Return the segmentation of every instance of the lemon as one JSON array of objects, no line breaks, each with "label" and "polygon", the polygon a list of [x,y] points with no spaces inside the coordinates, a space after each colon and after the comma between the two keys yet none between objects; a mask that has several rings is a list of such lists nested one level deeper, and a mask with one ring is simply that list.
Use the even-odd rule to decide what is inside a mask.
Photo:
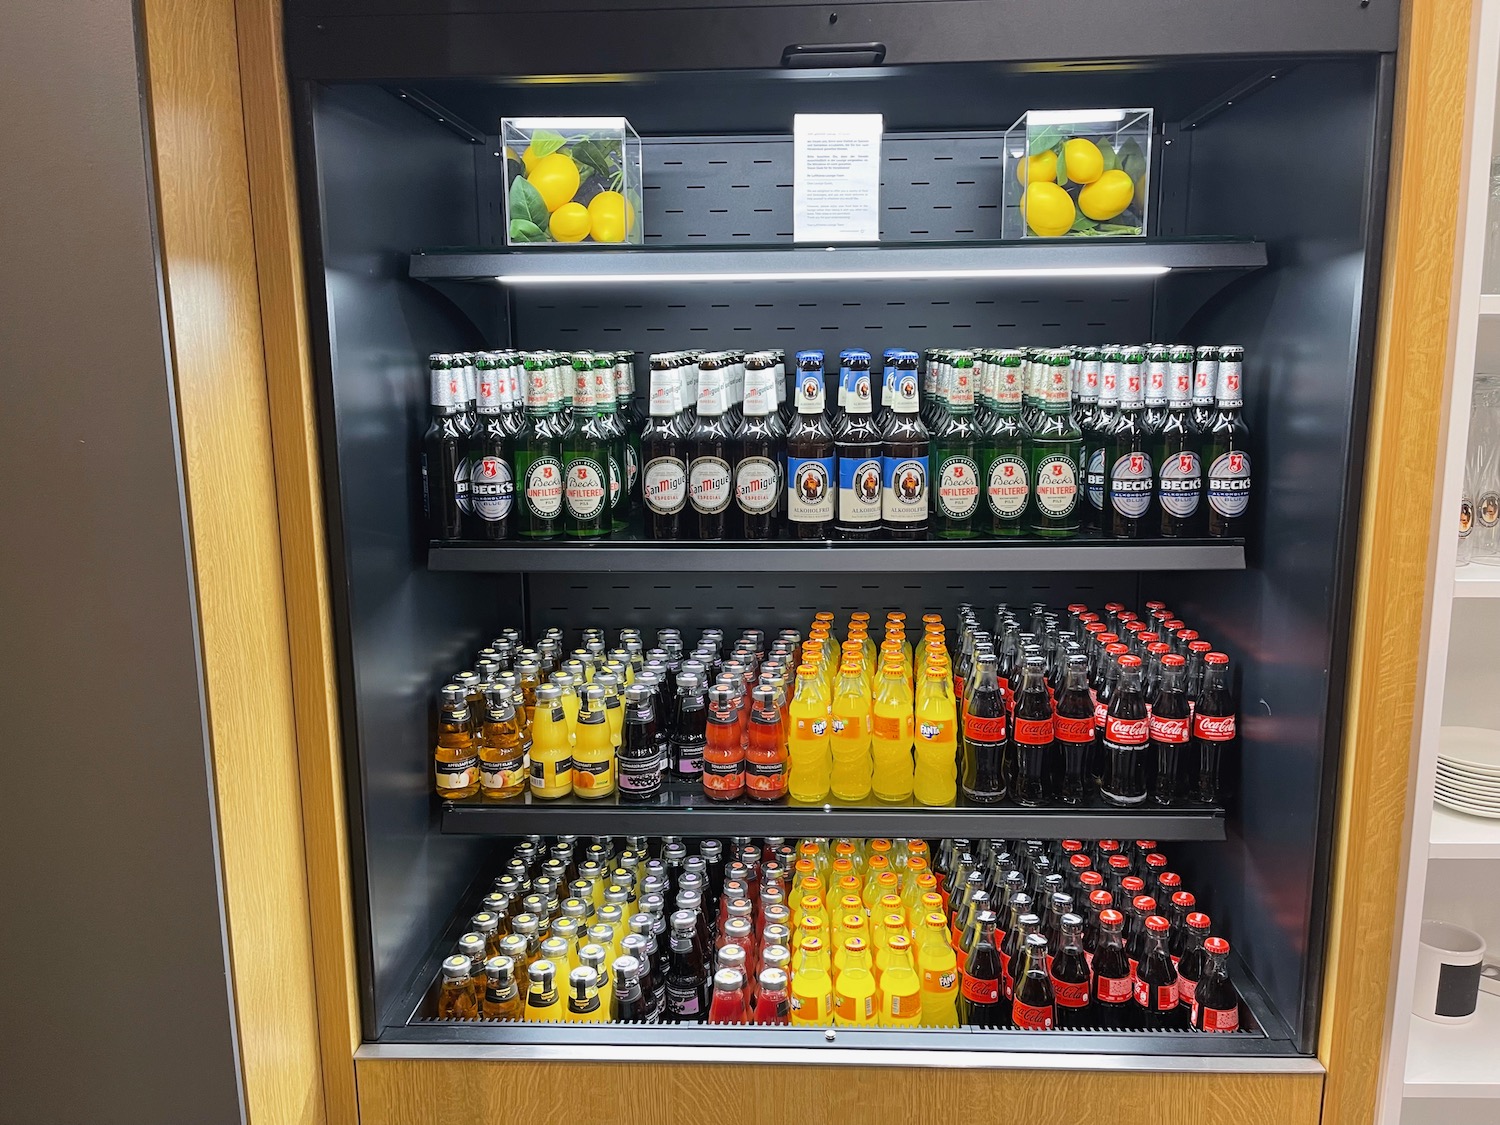
[{"label": "lemon", "polygon": [[1095,143],[1085,138],[1073,138],[1064,143],[1064,162],[1066,173],[1069,179],[1080,184],[1090,184],[1097,180],[1104,171],[1104,161],[1103,154]]},{"label": "lemon", "polygon": [[1027,186],[1022,202],[1022,212],[1030,229],[1036,234],[1043,237],[1059,237],[1071,230],[1076,214],[1073,200],[1064,189],[1055,183],[1043,182],[1033,182]]},{"label": "lemon", "polygon": [[1101,174],[1096,181],[1085,186],[1079,194],[1079,207],[1088,218],[1098,221],[1105,221],[1115,218],[1131,205],[1135,192],[1135,185],[1128,173],[1120,169],[1114,169]]},{"label": "lemon", "polygon": [[627,227],[627,205],[624,196],[614,191],[601,191],[588,204],[589,227],[593,241],[601,243],[616,243],[624,241]]},{"label": "lemon", "polygon": [[1018,162],[1016,169],[1017,179],[1023,187],[1036,182],[1055,182],[1057,177],[1057,157],[1055,151],[1050,149]]},{"label": "lemon", "polygon": [[550,233],[558,242],[579,242],[589,235],[591,227],[589,211],[581,203],[569,202],[559,207],[552,213],[549,224]]},{"label": "lemon", "polygon": [[566,153],[557,152],[534,160],[530,167],[526,178],[542,197],[549,212],[554,212],[572,200],[580,185],[580,176],[578,166]]}]

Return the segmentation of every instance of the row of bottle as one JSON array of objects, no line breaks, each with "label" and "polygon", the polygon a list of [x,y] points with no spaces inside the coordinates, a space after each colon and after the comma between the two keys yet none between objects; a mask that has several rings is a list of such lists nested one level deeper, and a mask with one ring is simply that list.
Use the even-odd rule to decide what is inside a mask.
[{"label": "row of bottle", "polygon": [[422,452],[424,499],[434,540],[598,538],[625,531],[633,511],[642,510],[645,535],[653,540],[902,539],[1040,536],[1065,539],[1088,529],[1119,539],[1241,536],[1251,483],[1242,391],[1243,350],[1234,346],[1112,346],[1042,349],[886,350],[878,409],[870,353],[852,348],[841,353],[836,403],[828,409],[822,351],[800,351],[795,358],[795,397],[788,398],[783,352],[660,352],[650,357],[649,415],[643,418],[634,399],[633,353],[500,352],[439,354],[430,357],[433,414]]},{"label": "row of bottle", "polygon": [[548,847],[536,836],[520,843],[442,969],[437,998],[438,1018],[582,1022],[692,1023],[875,1027],[1012,1027],[1023,1030],[1075,1029],[1237,1030],[1240,1005],[1225,964],[1229,948],[1151,840],[1123,848],[1118,841],[943,841],[934,855],[923,840],[767,840],[701,841],[693,856],[679,837],[662,838],[659,858],[651,858],[646,839],[632,836],[617,857],[614,840],[596,836],[576,864],[576,838],[562,837]]}]

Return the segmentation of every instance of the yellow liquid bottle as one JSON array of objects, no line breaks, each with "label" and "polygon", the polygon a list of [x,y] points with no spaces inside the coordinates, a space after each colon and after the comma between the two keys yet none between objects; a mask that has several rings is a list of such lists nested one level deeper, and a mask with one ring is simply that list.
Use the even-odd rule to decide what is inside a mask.
[{"label": "yellow liquid bottle", "polygon": [[844,961],[835,974],[834,1023],[839,1026],[866,1027],[875,1025],[880,1007],[879,990],[873,971],[868,944],[864,938],[856,935],[847,938],[837,960]]},{"label": "yellow liquid bottle", "polygon": [[790,1021],[792,1026],[828,1026],[832,1021],[833,982],[829,972],[828,956],[819,937],[809,937],[800,948],[791,981],[790,998]]},{"label": "yellow liquid bottle", "polygon": [[576,739],[577,718],[581,706],[581,702],[574,677],[565,671],[552,674],[551,684],[561,690],[561,700],[564,712],[568,737],[571,746]]},{"label": "yellow liquid bottle", "polygon": [[605,689],[597,684],[585,686],[582,708],[579,712],[573,749],[572,792],[578,797],[592,799],[604,797],[614,793],[616,786],[616,767],[615,748],[610,733],[604,705]]},{"label": "yellow liquid bottle", "polygon": [[605,966],[609,954],[607,946],[592,939],[594,930],[600,927],[590,927],[591,940],[578,947],[577,954],[580,967],[592,970],[595,975],[595,987],[600,1003],[598,1018],[583,1022],[607,1022],[613,1006],[613,986]]},{"label": "yellow liquid bottle", "polygon": [[[827,934],[827,923],[825,918],[818,914],[807,914],[798,922],[797,927],[793,935],[793,952],[799,951],[808,940],[817,940],[822,944]],[[821,906],[821,899],[817,905]]]},{"label": "yellow liquid bottle", "polygon": [[903,802],[911,798],[913,783],[912,735],[914,727],[911,689],[898,659],[888,659],[883,663],[872,706],[871,733],[872,761],[872,790],[877,799],[890,802]]},{"label": "yellow liquid bottle", "polygon": [[551,961],[540,959],[531,964],[528,970],[528,988],[523,1018],[525,1022],[541,1022],[560,1021],[564,1015],[564,1008],[557,986],[556,978],[557,968]]},{"label": "yellow liquid bottle", "polygon": [[[868,919],[862,911],[844,915],[841,920],[841,924],[835,931],[834,942],[836,950],[833,957],[832,970],[836,983],[848,965],[849,941],[858,938],[867,957],[869,953],[869,930]],[[873,974],[873,961],[868,966]]]},{"label": "yellow liquid bottle", "polygon": [[509,798],[521,794],[527,786],[526,748],[512,692],[502,685],[492,685],[487,692],[487,717],[482,729],[479,750],[480,789],[484,796],[494,798]]},{"label": "yellow liquid bottle", "polygon": [[523,659],[516,663],[515,670],[521,694],[524,727],[529,731],[534,718],[537,689],[542,685],[540,665],[535,660]]},{"label": "yellow liquid bottle", "polygon": [[868,797],[871,789],[870,724],[870,699],[866,683],[856,664],[846,659],[840,669],[831,706],[831,762],[830,786],[835,797],[847,801],[859,801]]},{"label": "yellow liquid bottle", "polygon": [[568,734],[561,689],[554,685],[544,685],[537,690],[537,704],[533,719],[530,771],[530,791],[533,796],[542,799],[553,799],[569,795],[573,792],[572,749]]},{"label": "yellow liquid bottle", "polygon": [[471,973],[471,959],[461,954],[455,954],[444,960],[441,970],[442,974],[437,1003],[437,1018],[444,1020],[466,1020],[478,1018],[480,1014],[480,994],[475,985],[475,980]]},{"label": "yellow liquid bottle", "polygon": [[579,965],[576,942],[556,936],[550,936],[540,943],[540,957],[553,963],[559,973],[564,977]]},{"label": "yellow liquid bottle", "polygon": [[931,806],[951,805],[957,796],[956,750],[957,746],[957,718],[950,675],[940,662],[932,660],[927,663],[927,673],[917,697],[914,717],[916,726],[913,792],[917,802]]},{"label": "yellow liquid bottle", "polygon": [[921,978],[921,1006],[920,1025],[926,1027],[959,1027],[956,1000],[958,981],[957,960],[946,919],[943,914],[935,912],[927,915],[919,937],[918,962]]},{"label": "yellow liquid bottle", "polygon": [[826,799],[829,789],[831,762],[828,700],[815,667],[805,664],[799,667],[796,692],[789,708],[789,728],[787,740],[790,797],[799,802],[819,802]]},{"label": "yellow liquid bottle", "polygon": [[464,687],[455,683],[442,687],[437,741],[433,753],[435,790],[441,798],[454,799],[470,796],[478,790],[480,778],[479,759]]},{"label": "yellow liquid bottle", "polygon": [[903,933],[891,936],[887,952],[887,963],[880,975],[881,1006],[878,1022],[881,1027],[911,1027],[921,1025],[923,1012],[921,980],[914,966],[911,941]]},{"label": "yellow liquid bottle", "polygon": [[486,982],[481,1011],[483,1018],[507,1022],[518,1022],[523,1016],[524,1000],[520,994],[515,975],[515,963],[509,956],[497,955],[489,958],[485,963]]},{"label": "yellow liquid bottle", "polygon": [[598,979],[593,968],[581,967],[570,972],[568,979],[568,996],[563,1018],[567,1023],[595,1023],[608,1021],[608,1009],[602,1004],[597,985]]},{"label": "yellow liquid bottle", "polygon": [[621,747],[624,713],[623,689],[620,685],[619,678],[612,673],[601,671],[595,675],[593,682],[604,689],[604,706],[612,744],[617,755]]}]

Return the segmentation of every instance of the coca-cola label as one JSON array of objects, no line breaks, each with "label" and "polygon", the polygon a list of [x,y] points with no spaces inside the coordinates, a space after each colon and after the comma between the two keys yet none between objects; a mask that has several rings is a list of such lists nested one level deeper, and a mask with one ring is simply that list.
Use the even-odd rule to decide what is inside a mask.
[{"label": "coca-cola label", "polygon": [[1194,515],[1198,508],[1203,487],[1201,463],[1197,454],[1189,449],[1168,455],[1159,469],[1158,486],[1159,500],[1166,514],[1179,518],[1188,518]]},{"label": "coca-cola label", "polygon": [[662,457],[652,459],[646,464],[642,489],[644,500],[651,511],[658,514],[672,514],[683,510],[687,499],[687,474],[685,464],[677,458]]},{"label": "coca-cola label", "polygon": [[953,519],[964,519],[972,516],[978,504],[980,485],[977,466],[973,459],[961,456],[947,458],[940,466],[936,492],[938,510],[941,515]]},{"label": "coca-cola label", "polygon": [[1168,718],[1153,713],[1149,721],[1149,735],[1152,740],[1164,743],[1186,743],[1189,735],[1189,721],[1186,717],[1180,718]]},{"label": "coca-cola label", "polygon": [[822,458],[789,458],[787,487],[788,503],[787,512],[789,520],[796,523],[823,523],[834,518],[835,498],[833,486],[834,458]]},{"label": "coca-cola label", "polygon": [[1197,981],[1184,977],[1179,976],[1178,985],[1179,1002],[1186,1005],[1190,1005],[1194,1003],[1197,985]]},{"label": "coca-cola label", "polygon": [[1102,731],[1106,724],[1108,703],[1096,697],[1094,705],[1094,721],[1096,730]]},{"label": "coca-cola label", "polygon": [[1135,983],[1134,996],[1135,1002],[1141,1007],[1160,1012],[1170,1011],[1178,1005],[1178,990],[1176,981],[1168,985],[1153,985],[1138,978]]},{"label": "coca-cola label", "polygon": [[1051,1030],[1053,1026],[1053,1009],[1051,1005],[1041,1006],[1028,1005],[1018,1001],[1013,1005],[1013,1021],[1016,1028],[1023,1030]]},{"label": "coca-cola label", "polygon": [[1052,981],[1055,1005],[1059,1007],[1074,1008],[1085,1008],[1090,1001],[1088,981],[1073,982],[1069,981],[1062,981],[1053,976]]},{"label": "coca-cola label", "polygon": [[1095,511],[1103,511],[1106,476],[1104,467],[1105,461],[1105,449],[1101,446],[1090,451],[1088,459],[1086,477],[1086,486],[1088,501]]},{"label": "coca-cola label", "polygon": [[1149,509],[1153,486],[1151,463],[1149,455],[1142,451],[1130,451],[1117,458],[1110,469],[1109,491],[1110,503],[1114,510],[1123,517],[1131,519],[1143,517]]},{"label": "coca-cola label", "polygon": [[1030,494],[1027,466],[1021,458],[1011,455],[1001,455],[990,464],[987,488],[987,499],[991,512],[998,518],[1012,520],[1020,518],[1025,510]]},{"label": "coca-cola label", "polygon": [[1004,715],[991,717],[976,716],[966,713],[964,719],[964,735],[967,740],[982,743],[993,743],[1003,741],[1005,737],[1005,719]]},{"label": "coca-cola label", "polygon": [[569,514],[580,521],[596,518],[604,508],[608,497],[606,471],[603,465],[591,458],[579,458],[569,462],[566,469],[565,490],[565,501]]},{"label": "coca-cola label", "polygon": [[1193,733],[1196,738],[1209,741],[1227,742],[1236,737],[1236,717],[1232,715],[1226,716],[1210,716],[1196,711],[1193,720]]},{"label": "coca-cola label", "polygon": [[1149,739],[1149,722],[1147,718],[1127,719],[1106,714],[1104,729],[1104,739],[1123,745],[1144,745]]},{"label": "coca-cola label", "polygon": [[526,470],[524,500],[534,515],[544,519],[554,519],[560,514],[563,504],[563,485],[561,464],[553,457],[542,457],[532,462]]},{"label": "coca-cola label", "polygon": [[1038,462],[1034,490],[1038,511],[1046,517],[1062,517],[1072,512],[1076,505],[1078,497],[1078,468],[1073,458],[1064,454],[1048,454]]},{"label": "coca-cola label", "polygon": [[1209,467],[1207,487],[1209,505],[1220,515],[1226,518],[1235,518],[1243,515],[1247,509],[1251,487],[1251,464],[1249,454],[1241,450],[1230,450],[1216,457]]},{"label": "coca-cola label", "polygon": [[1099,976],[1095,978],[1095,995],[1102,1001],[1110,1003],[1123,1003],[1132,999],[1132,979],[1127,977],[1114,978]]},{"label": "coca-cola label", "polygon": [[735,470],[735,497],[740,509],[748,514],[757,515],[773,511],[779,501],[781,485],[779,464],[775,459],[752,455],[740,461]]},{"label": "coca-cola label", "polygon": [[971,976],[964,972],[962,979],[962,997],[971,1002],[981,1004],[995,1004],[999,1002],[1000,992],[1000,981],[996,979],[989,979]]},{"label": "coca-cola label", "polygon": [[1203,1031],[1214,1032],[1233,1032],[1239,1029],[1239,1012],[1237,1007],[1229,1009],[1218,1009],[1204,1008],[1200,1009],[1199,1023]]},{"label": "coca-cola label", "polygon": [[688,474],[689,494],[694,510],[702,514],[713,514],[727,510],[731,497],[731,477],[729,464],[724,459],[716,457],[698,457],[691,462]]},{"label": "coca-cola label", "polygon": [[1094,741],[1096,725],[1094,717],[1076,717],[1059,715],[1055,716],[1055,736],[1060,741],[1074,743],[1086,743]]},{"label": "coca-cola label", "polygon": [[885,521],[893,523],[912,523],[928,519],[928,463],[926,457],[888,457],[883,457],[882,516]]},{"label": "coca-cola label", "polygon": [[470,480],[470,491],[474,512],[487,522],[500,522],[509,516],[514,500],[514,479],[510,465],[502,458],[485,455],[474,462]]},{"label": "coca-cola label", "polygon": [[1016,743],[1028,745],[1044,745],[1053,741],[1054,731],[1053,719],[1049,718],[1044,720],[1016,718],[1013,724],[1013,738]]},{"label": "coca-cola label", "polygon": [[880,522],[882,509],[882,463],[879,457],[848,457],[840,456],[837,461],[839,486],[838,490],[837,517],[841,523],[860,525],[872,525]]}]

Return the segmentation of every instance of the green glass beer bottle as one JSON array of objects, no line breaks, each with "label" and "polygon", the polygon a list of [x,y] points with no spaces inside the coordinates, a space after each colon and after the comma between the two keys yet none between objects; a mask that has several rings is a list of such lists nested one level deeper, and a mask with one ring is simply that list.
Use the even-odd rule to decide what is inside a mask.
[{"label": "green glass beer bottle", "polygon": [[1039,358],[1045,377],[1041,382],[1038,424],[1032,429],[1025,446],[1033,493],[1029,522],[1032,533],[1045,538],[1071,538],[1077,534],[1082,519],[1079,509],[1081,472],[1082,434],[1073,415],[1070,382],[1071,362],[1066,353],[1045,353]]},{"label": "green glass beer bottle", "polygon": [[966,351],[952,353],[947,382],[947,411],[931,444],[933,515],[931,528],[934,539],[969,539],[975,536],[975,523],[981,491],[977,452],[977,436],[974,423],[974,378],[972,354]]}]

